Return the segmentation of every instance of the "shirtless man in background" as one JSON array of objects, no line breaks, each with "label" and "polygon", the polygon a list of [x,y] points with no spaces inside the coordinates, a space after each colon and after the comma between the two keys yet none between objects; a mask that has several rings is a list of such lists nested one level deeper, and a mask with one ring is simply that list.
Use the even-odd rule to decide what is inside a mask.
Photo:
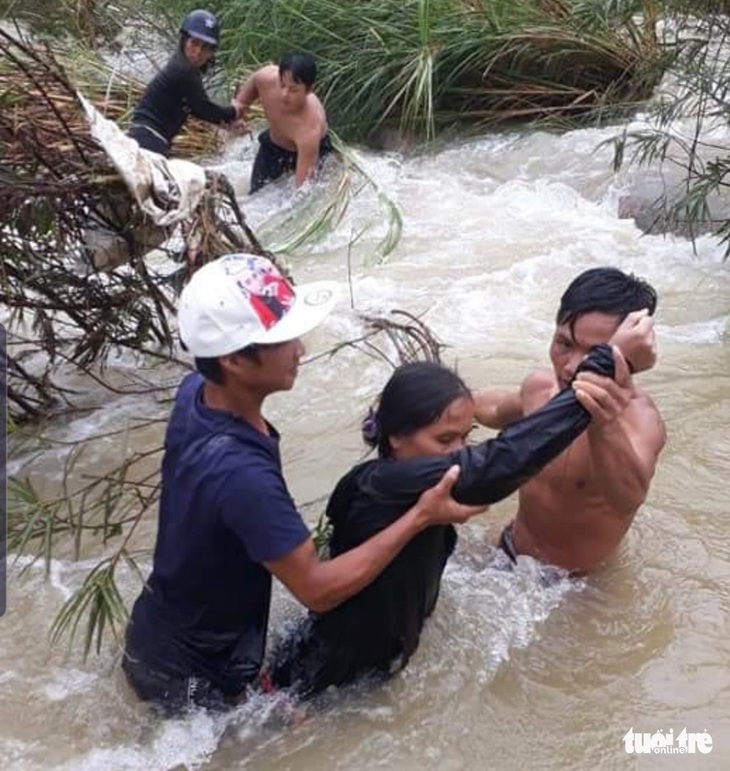
[{"label": "shirtless man in background", "polygon": [[[608,382],[602,404],[594,398],[599,392],[590,381],[598,376],[580,375],[573,385],[579,398],[594,418],[589,428],[570,447],[519,490],[518,516],[504,530],[498,544],[514,562],[520,553],[575,573],[591,572],[615,552],[645,498],[667,435],[657,406],[645,392],[635,387],[625,395]],[[550,351],[553,371],[539,370],[525,378],[519,391],[487,390],[475,394],[476,418],[483,425],[499,429],[543,406],[553,395],[570,384],[578,364],[594,344],[609,342],[620,346],[621,332],[634,325],[644,325],[647,334],[654,336],[652,315],[656,306],[656,291],[647,283],[612,267],[587,270],[572,282],[561,299]],[[648,367],[646,363],[633,362],[637,371]]]},{"label": "shirtless man in background", "polygon": [[253,167],[249,193],[254,193],[267,183],[290,171],[294,171],[298,188],[314,176],[319,160],[333,149],[328,133],[328,127],[324,107],[312,90],[316,75],[316,64],[313,56],[303,53],[291,52],[284,54],[278,66],[268,65],[254,72],[244,84],[238,88],[234,101],[241,110],[241,129],[246,130],[245,118],[249,108],[258,100],[262,106],[270,127],[259,135],[259,148]]}]

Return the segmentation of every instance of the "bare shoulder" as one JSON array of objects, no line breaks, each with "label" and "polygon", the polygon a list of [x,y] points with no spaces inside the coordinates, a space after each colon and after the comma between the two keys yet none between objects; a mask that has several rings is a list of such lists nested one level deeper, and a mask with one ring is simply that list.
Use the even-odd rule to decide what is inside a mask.
[{"label": "bare shoulder", "polygon": [[557,390],[557,382],[555,376],[552,371],[545,369],[541,369],[533,372],[526,376],[520,387],[520,398],[522,405],[524,415],[527,415],[543,406]]},{"label": "bare shoulder", "polygon": [[279,83],[279,70],[277,66],[272,64],[273,65],[267,65],[257,70],[254,75],[255,82],[260,89],[262,87],[266,88]]},{"label": "bare shoulder", "polygon": [[320,100],[314,93],[309,93],[307,102],[306,123],[309,129],[319,135],[318,138],[321,138],[328,130],[326,115],[324,108]]},{"label": "bare shoulder", "polygon": [[555,375],[549,370],[545,369],[541,369],[533,372],[526,376],[521,385],[520,390],[523,397],[533,396],[542,392],[548,392],[557,386]]}]

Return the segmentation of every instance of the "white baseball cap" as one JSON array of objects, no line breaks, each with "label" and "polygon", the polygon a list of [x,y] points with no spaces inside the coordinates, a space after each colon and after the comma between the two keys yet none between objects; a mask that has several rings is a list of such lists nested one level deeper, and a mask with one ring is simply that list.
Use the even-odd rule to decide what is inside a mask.
[{"label": "white baseball cap", "polygon": [[179,333],[183,344],[194,357],[209,358],[228,355],[253,344],[275,344],[295,339],[314,329],[331,311],[337,300],[337,283],[324,281],[295,286],[289,283],[271,261],[258,255],[239,253],[222,256],[197,270],[181,293],[178,310]]}]

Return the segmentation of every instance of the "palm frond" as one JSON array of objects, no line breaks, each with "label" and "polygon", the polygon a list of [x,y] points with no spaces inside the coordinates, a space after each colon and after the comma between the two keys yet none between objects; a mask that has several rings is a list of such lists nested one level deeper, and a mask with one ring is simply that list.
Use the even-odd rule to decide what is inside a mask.
[{"label": "palm frond", "polygon": [[56,644],[66,635],[69,640],[69,645],[73,644],[82,621],[86,618],[86,626],[84,632],[83,657],[87,657],[93,648],[100,653],[105,630],[109,629],[117,642],[121,641],[123,630],[129,620],[129,614],[115,580],[115,570],[121,555],[127,560],[132,559],[126,554],[118,554],[113,558],[102,560],[89,572],[80,588],[72,594],[60,609],[51,626],[49,633],[51,643]]},{"label": "palm frond", "polygon": [[258,227],[258,233],[264,246],[271,252],[280,255],[292,255],[321,241],[341,223],[352,202],[359,195],[368,191],[375,193],[382,212],[382,219],[365,226],[365,230],[386,224],[386,233],[375,246],[373,253],[375,261],[382,261],[396,248],[402,232],[402,216],[398,206],[383,190],[367,170],[355,151],[347,145],[332,131],[330,135],[341,164],[334,172],[337,176],[334,185],[331,180],[306,193],[291,210],[278,213]]}]

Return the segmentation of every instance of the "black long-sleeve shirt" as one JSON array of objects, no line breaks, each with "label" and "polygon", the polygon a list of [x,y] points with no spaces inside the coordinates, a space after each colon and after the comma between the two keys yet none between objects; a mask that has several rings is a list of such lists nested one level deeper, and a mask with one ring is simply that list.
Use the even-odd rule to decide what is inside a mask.
[{"label": "black long-sleeve shirt", "polygon": [[132,123],[149,126],[161,135],[170,143],[181,130],[188,116],[192,115],[205,121],[215,124],[231,123],[237,115],[234,106],[222,106],[210,101],[204,87],[201,72],[193,66],[181,50],[178,50],[148,85],[133,113]]},{"label": "black long-sleeve shirt", "polygon": [[[328,503],[327,514],[334,526],[329,549],[333,557],[357,546],[393,522],[414,504],[422,492],[437,483],[450,466],[457,463],[462,470],[451,494],[458,502],[470,504],[491,504],[511,494],[569,446],[589,424],[590,415],[577,400],[572,387],[562,391],[538,411],[510,425],[495,438],[447,455],[414,458],[409,460],[377,459],[358,465],[339,481]],[[424,623],[436,605],[443,570],[457,540],[453,526],[432,526],[415,536],[372,583],[355,596],[327,613],[309,615],[301,627],[276,651],[271,668],[271,677],[278,686],[294,685],[303,697],[315,694],[330,685],[342,685],[367,672],[391,673],[403,667],[416,649]],[[596,346],[578,369],[614,377],[614,361],[609,345]]]}]

